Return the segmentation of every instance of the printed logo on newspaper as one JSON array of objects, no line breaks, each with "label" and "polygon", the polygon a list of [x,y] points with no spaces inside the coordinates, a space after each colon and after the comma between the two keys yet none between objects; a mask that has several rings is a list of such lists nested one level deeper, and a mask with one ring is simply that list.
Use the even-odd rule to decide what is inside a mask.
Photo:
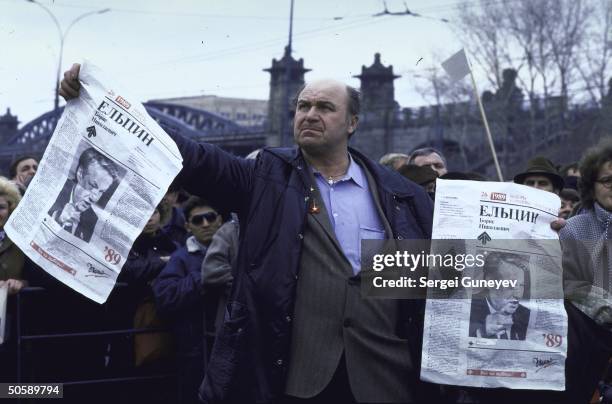
[{"label": "printed logo on newspaper", "polygon": [[481,199],[488,199],[488,194],[485,192],[481,192]]},{"label": "printed logo on newspaper", "polygon": [[129,109],[131,105],[130,103],[126,101],[123,97],[119,96],[117,96],[115,100],[119,104],[127,109]]},{"label": "printed logo on newspaper", "polygon": [[97,268],[89,262],[87,262],[88,274],[84,276],[89,277],[99,277],[108,278],[111,276],[103,271]]},{"label": "printed logo on newspaper", "polygon": [[506,201],[506,194],[504,193],[492,192],[491,195],[490,199],[494,201]]}]

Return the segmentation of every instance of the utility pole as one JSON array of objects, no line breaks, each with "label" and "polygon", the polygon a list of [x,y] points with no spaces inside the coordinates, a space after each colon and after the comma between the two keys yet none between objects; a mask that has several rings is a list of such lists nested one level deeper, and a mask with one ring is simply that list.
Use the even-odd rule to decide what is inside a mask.
[{"label": "utility pole", "polygon": [[289,147],[292,143],[289,131],[289,115],[290,95],[289,91],[290,73],[290,66],[291,68],[290,60],[292,52],[292,42],[293,20],[294,0],[290,0],[289,32],[288,43],[286,47],[284,57],[288,58],[285,64],[284,79],[284,91],[283,95],[284,103],[283,107],[281,111],[282,115],[282,119],[280,139],[280,143],[282,147]]}]

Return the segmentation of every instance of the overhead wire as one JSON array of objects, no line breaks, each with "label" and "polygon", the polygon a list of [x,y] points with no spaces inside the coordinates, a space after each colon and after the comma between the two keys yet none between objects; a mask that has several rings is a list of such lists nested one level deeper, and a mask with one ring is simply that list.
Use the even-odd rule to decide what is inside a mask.
[{"label": "overhead wire", "polygon": [[[201,54],[177,58],[151,64],[148,68],[156,68],[178,63],[191,63],[207,61],[242,53],[253,52],[276,46],[285,42],[287,37],[284,36],[262,41],[255,42]],[[364,26],[376,24],[385,20],[377,20],[373,21],[368,17],[364,17],[359,20],[348,23],[307,30],[296,33],[293,37],[303,39],[310,38],[332,31],[344,31]]]}]

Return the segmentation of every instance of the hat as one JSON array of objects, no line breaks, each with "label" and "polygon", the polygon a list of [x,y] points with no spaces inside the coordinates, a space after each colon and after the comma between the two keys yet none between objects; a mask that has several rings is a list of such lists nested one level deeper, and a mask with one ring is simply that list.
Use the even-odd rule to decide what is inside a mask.
[{"label": "hat", "polygon": [[468,172],[450,171],[440,176],[440,179],[457,180],[485,181],[487,181],[486,177],[480,174],[473,172]]},{"label": "hat", "polygon": [[528,176],[535,175],[541,175],[550,179],[553,184],[554,189],[559,190],[563,189],[564,185],[563,179],[556,168],[550,160],[542,156],[538,156],[528,161],[527,168],[524,172],[517,174],[514,178],[514,183],[523,184]]},{"label": "hat", "polygon": [[465,173],[456,171],[450,171],[440,176],[441,179],[454,180],[470,180],[469,176]]},{"label": "hat", "polygon": [[569,188],[565,188],[563,189],[562,189],[559,195],[561,199],[564,199],[569,200],[574,202],[578,202],[580,201],[580,197],[578,193],[575,189]]},{"label": "hat", "polygon": [[402,166],[398,170],[398,172],[410,180],[420,185],[424,185],[438,178],[437,173],[429,166],[419,166],[412,164],[407,164]]}]

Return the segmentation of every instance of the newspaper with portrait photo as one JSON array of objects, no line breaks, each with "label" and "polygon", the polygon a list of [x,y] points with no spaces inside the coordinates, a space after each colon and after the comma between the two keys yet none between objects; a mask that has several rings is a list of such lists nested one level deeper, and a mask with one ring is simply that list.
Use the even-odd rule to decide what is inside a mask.
[{"label": "newspaper with portrait photo", "polygon": [[563,303],[561,249],[557,235],[549,225],[556,217],[561,202],[555,194],[516,184],[492,182],[437,180],[431,252],[443,253],[461,251],[482,257],[481,261],[452,274],[443,268],[429,267],[429,279],[458,278],[457,287],[451,290],[428,289],[425,316],[421,371],[421,380],[444,384],[481,387],[503,387],[516,389],[565,390],[565,360],[567,352],[567,317]]},{"label": "newspaper with portrait photo", "polygon": [[73,289],[99,303],[105,302],[113,287],[135,239],[139,234],[174,178],[182,168],[182,159],[176,145],[138,101],[112,84],[97,67],[85,61],[81,66],[79,77],[82,86],[79,97],[68,102],[51,138],[37,172],[21,202],[5,226],[7,234],[33,261],[50,274]]}]

